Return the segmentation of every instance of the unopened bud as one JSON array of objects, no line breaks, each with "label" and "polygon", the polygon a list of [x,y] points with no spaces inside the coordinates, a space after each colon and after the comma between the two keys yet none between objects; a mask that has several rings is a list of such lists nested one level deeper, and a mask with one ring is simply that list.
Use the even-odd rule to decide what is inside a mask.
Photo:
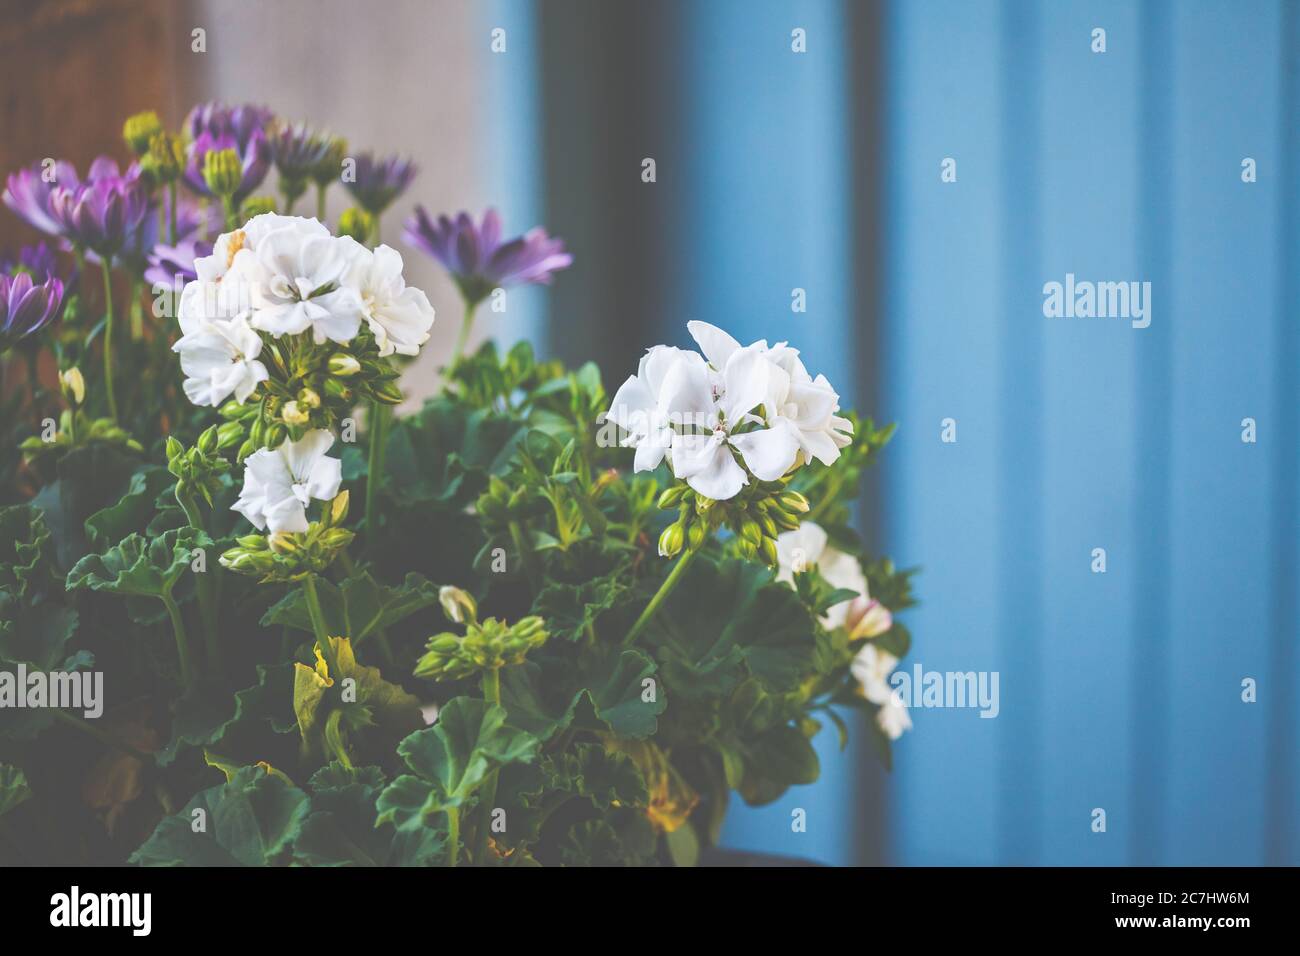
[{"label": "unopened bud", "polygon": [[451,586],[442,586],[439,591],[439,600],[446,617],[455,623],[474,623],[477,619],[477,605],[472,595],[462,589]]},{"label": "unopened bud", "polygon": [[235,149],[208,150],[204,157],[203,178],[209,189],[218,197],[228,197],[233,195],[239,187],[242,179],[242,170],[239,156]]},{"label": "unopened bud", "polygon": [[144,111],[128,117],[123,126],[123,137],[130,150],[137,156],[141,156],[147,152],[154,137],[163,131],[161,123],[155,111]]},{"label": "unopened bud", "polygon": [[681,551],[684,544],[685,534],[680,523],[674,522],[661,533],[658,543],[658,553],[664,557],[672,557]]},{"label": "unopened bud", "polygon": [[336,352],[328,359],[328,368],[331,375],[342,377],[349,377],[358,373],[361,369],[360,363],[355,356],[342,352]]},{"label": "unopened bud", "polygon": [[78,368],[73,367],[59,373],[59,379],[62,393],[64,397],[74,408],[79,407],[83,404],[85,396],[85,386],[84,379]]}]

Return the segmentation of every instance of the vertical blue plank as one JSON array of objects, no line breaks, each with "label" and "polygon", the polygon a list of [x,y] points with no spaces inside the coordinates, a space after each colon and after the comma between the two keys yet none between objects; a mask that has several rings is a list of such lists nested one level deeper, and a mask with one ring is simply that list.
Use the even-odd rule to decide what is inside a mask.
[{"label": "vertical blue plank", "polygon": [[[499,209],[507,235],[517,235],[545,221],[543,158],[536,4],[533,0],[489,0],[478,8],[474,19],[479,33],[470,41],[480,47],[484,74],[485,134],[480,145],[486,202]],[[509,291],[504,314],[481,308],[479,323],[505,348],[524,338],[533,343],[540,354],[546,349],[547,299],[545,288],[527,285]],[[506,53],[490,53],[490,32],[498,27],[506,31]]]},{"label": "vertical blue plank", "polygon": [[[1241,702],[1241,679],[1268,674],[1271,601],[1270,507],[1274,494],[1269,443],[1294,420],[1273,420],[1275,321],[1277,215],[1282,193],[1277,70],[1281,59],[1279,4],[1178,3],[1172,9],[1176,86],[1171,172],[1177,185],[1172,234],[1173,283],[1155,294],[1155,320],[1171,325],[1174,367],[1170,445],[1173,477],[1171,507],[1168,758],[1163,824],[1164,862],[1179,864],[1261,863],[1268,708]],[[1248,416],[1260,422],[1260,444],[1242,444],[1239,421]],[[1243,156],[1257,160],[1260,181],[1246,185],[1240,177]],[[1149,176],[1171,174],[1148,168]]]},{"label": "vertical blue plank", "polygon": [[1040,87],[1043,81],[1043,32],[1039,7],[1030,0],[1007,0],[1000,7],[999,93],[1002,113],[1000,125],[1001,247],[998,332],[1001,342],[997,370],[998,609],[996,618],[1002,697],[999,718],[998,836],[1001,862],[1025,866],[1039,861],[1044,808],[1042,783],[1044,646],[1043,463],[1044,406],[1043,337],[1040,242],[1044,231],[1041,209]]},{"label": "vertical blue plank", "polygon": [[[891,3],[887,15],[891,69],[886,108],[888,154],[884,163],[886,284],[881,361],[887,398],[881,418],[902,423],[885,459],[883,508],[886,548],[903,566],[922,565],[917,587],[923,603],[908,615],[917,642],[907,663],[938,671],[993,671],[1003,667],[997,635],[997,439],[1000,428],[997,374],[1004,303],[999,302],[1001,181],[996,134],[1000,113],[1000,23],[994,6],[953,1],[936,4]],[[980,719],[974,710],[913,710],[914,730],[895,745],[891,858],[905,864],[992,864],[998,862],[997,759],[1005,718]],[[944,157],[957,159],[957,183],[939,181]],[[940,422],[956,419],[958,442],[940,443]]]},{"label": "vertical blue plank", "polygon": [[[1273,865],[1300,864],[1300,678],[1298,597],[1300,574],[1297,563],[1297,529],[1300,523],[1300,446],[1295,427],[1277,428],[1271,447],[1275,471],[1272,536],[1274,567],[1270,662],[1266,703],[1269,713],[1268,765],[1265,780],[1268,807],[1264,831],[1263,861]],[[1300,331],[1297,327],[1294,288],[1286,278],[1300,274],[1300,124],[1295,120],[1300,114],[1300,5],[1293,2],[1283,5],[1281,37],[1282,51],[1278,121],[1282,137],[1279,160],[1278,271],[1274,294],[1277,337],[1275,365],[1276,385],[1273,421],[1290,422],[1300,404]]]},{"label": "vertical blue plank", "polygon": [[[1133,415],[1137,453],[1124,472],[1134,484],[1136,538],[1132,576],[1136,586],[1128,713],[1133,735],[1129,769],[1130,818],[1111,822],[1125,829],[1132,864],[1151,865],[1161,862],[1161,821],[1167,789],[1170,613],[1170,492],[1173,482],[1170,450],[1172,422],[1172,322],[1153,323],[1133,338],[1138,395]],[[1150,0],[1140,8],[1141,77],[1136,95],[1141,118],[1137,145],[1141,171],[1141,215],[1137,230],[1141,279],[1152,281],[1152,291],[1171,287],[1170,255],[1174,183],[1169,175],[1153,175],[1152,170],[1166,170],[1173,140],[1171,116],[1174,82],[1168,3]]]},{"label": "vertical blue plank", "polygon": [[[685,12],[682,63],[691,93],[685,118],[688,170],[658,169],[658,188],[679,188],[684,211],[679,220],[693,224],[679,247],[681,305],[668,338],[686,345],[685,321],[698,318],[723,326],[741,340],[789,340],[799,347],[811,372],[824,372],[843,394],[852,395],[853,360],[847,349],[852,267],[848,254],[851,227],[847,160],[849,140],[845,17],[842,4],[830,0],[797,6],[766,0],[757,3],[725,2],[689,5]],[[796,788],[768,807],[749,809],[735,801],[724,831],[724,842],[733,847],[785,854],[840,864],[852,862],[853,808],[847,798],[853,778],[848,755],[839,752],[833,727],[815,739],[822,766],[821,780],[812,787]],[[807,833],[791,833],[791,810],[797,806],[807,811]],[[796,287],[807,290],[807,313],[791,312],[791,293]],[[807,53],[791,52],[791,30],[806,30]]]},{"label": "vertical blue plank", "polygon": [[[1138,92],[1141,57],[1148,56],[1133,5],[1117,0],[1095,4],[1054,4],[1043,7],[1038,41],[1028,45],[1042,50],[1040,137],[1036,142],[1040,224],[1039,273],[1019,277],[1039,305],[1015,310],[1015,323],[1043,330],[1041,448],[1023,451],[1042,458],[1041,628],[1029,634],[1019,618],[1011,630],[1020,639],[1041,644],[1041,773],[1035,817],[1040,830],[1034,864],[1125,864],[1132,821],[1129,775],[1134,728],[1128,706],[1135,630],[1131,611],[1135,593],[1138,475],[1127,465],[1137,454],[1134,423],[1142,413],[1134,371],[1135,340],[1163,332],[1159,326],[1139,330],[1123,319],[1044,318],[1041,307],[1043,282],[1067,280],[1125,282],[1142,278],[1136,240],[1145,190],[1135,139],[1141,135]],[[1096,26],[1107,30],[1107,52],[1093,53],[1090,33]],[[1093,548],[1106,549],[1107,572],[1092,573]],[[1092,809],[1105,809],[1106,832],[1092,832]],[[1013,396],[1007,419],[1019,423],[1023,404]],[[1022,462],[1006,448],[1007,461]]]}]

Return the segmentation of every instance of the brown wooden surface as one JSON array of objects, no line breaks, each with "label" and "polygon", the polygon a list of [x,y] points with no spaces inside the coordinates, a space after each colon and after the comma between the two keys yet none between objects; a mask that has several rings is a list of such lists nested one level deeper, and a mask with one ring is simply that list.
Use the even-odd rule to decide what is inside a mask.
[{"label": "brown wooden surface", "polygon": [[[82,173],[95,156],[105,152],[124,162],[128,156],[120,136],[124,117],[141,110],[155,108],[166,122],[179,122],[183,108],[174,80],[178,57],[189,52],[189,30],[180,28],[187,4],[156,0],[0,0],[0,131],[0,175],[49,157],[71,160]],[[0,248],[13,248],[37,235],[6,209],[0,211]]]}]

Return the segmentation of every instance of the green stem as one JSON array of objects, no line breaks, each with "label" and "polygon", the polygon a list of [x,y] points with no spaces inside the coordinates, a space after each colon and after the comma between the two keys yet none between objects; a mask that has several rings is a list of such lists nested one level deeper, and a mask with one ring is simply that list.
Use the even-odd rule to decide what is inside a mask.
[{"label": "green stem", "polygon": [[169,245],[175,246],[177,239],[177,184],[173,180],[168,186],[169,223],[168,227]]},{"label": "green stem", "polygon": [[117,406],[113,383],[113,370],[111,349],[114,319],[113,312],[111,277],[108,259],[104,258],[101,263],[103,279],[106,312],[103,347],[104,373],[110,416],[115,422],[118,417]]},{"label": "green stem", "polygon": [[111,734],[96,727],[88,721],[59,709],[55,708],[50,711],[55,718],[89,736],[111,748],[118,750],[147,764],[153,764],[153,756],[140,750]]},{"label": "green stem", "polygon": [[528,547],[521,527],[517,520],[511,520],[508,526],[512,541],[519,554],[530,587],[535,591],[540,590],[540,581],[537,567],[534,562],[534,555]]},{"label": "green stem", "polygon": [[181,613],[175,601],[169,593],[164,593],[161,598],[168,611],[172,623],[177,649],[182,681],[188,691],[193,685],[193,674],[189,642]]},{"label": "green stem", "polygon": [[676,564],[626,635],[623,641],[623,647],[631,646],[653,617],[660,606],[677,585],[697,552],[688,548],[681,556]]},{"label": "green stem", "polygon": [[[209,678],[219,682],[223,673],[224,665],[218,625],[219,608],[218,591],[219,579],[211,572],[206,571],[197,579],[196,590],[202,623]],[[176,497],[186,516],[189,525],[199,531],[206,532],[195,498],[189,494],[177,492]]]},{"label": "green stem", "polygon": [[[475,838],[476,848],[471,858],[476,864],[482,865],[486,862],[487,846],[498,781],[498,770],[494,769],[486,777],[483,784],[479,804],[480,809]],[[482,689],[484,698],[489,704],[500,705],[500,669],[495,666],[484,671],[482,675]]]},{"label": "green stem", "polygon": [[446,810],[448,821],[448,852],[446,865],[452,867],[457,865],[459,849],[459,835],[460,826],[459,807],[451,807]]},{"label": "green stem", "polygon": [[366,530],[368,543],[372,548],[377,541],[377,494],[384,468],[385,450],[388,430],[389,414],[388,406],[374,399],[370,405],[369,436],[370,442],[368,460],[365,507]]},{"label": "green stem", "polygon": [[337,680],[341,677],[336,656],[327,631],[316,587],[314,575],[309,574],[301,581],[317,644],[327,665],[331,679]]},{"label": "green stem", "polygon": [[459,363],[463,355],[474,319],[477,303],[466,301],[462,323],[448,369],[454,369]]},{"label": "green stem", "polygon": [[316,187],[316,218],[323,224],[326,219],[326,187],[322,184],[318,183]]}]

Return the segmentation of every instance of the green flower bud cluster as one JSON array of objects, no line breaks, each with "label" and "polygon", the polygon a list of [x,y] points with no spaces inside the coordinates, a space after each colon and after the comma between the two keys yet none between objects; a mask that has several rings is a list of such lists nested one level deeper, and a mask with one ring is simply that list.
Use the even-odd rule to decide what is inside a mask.
[{"label": "green flower bud cluster", "polygon": [[527,485],[523,485],[513,488],[498,476],[492,476],[489,481],[489,486],[477,499],[476,508],[489,532],[499,531],[515,521],[523,521],[545,507],[545,500],[538,490]]},{"label": "green flower bud cluster", "polygon": [[153,181],[164,184],[172,183],[178,179],[185,166],[185,146],[180,137],[160,130],[150,139],[147,151],[139,159],[142,171]]},{"label": "green flower bud cluster", "polygon": [[748,559],[760,559],[774,568],[777,564],[776,539],[781,532],[798,529],[801,516],[809,511],[809,503],[803,495],[787,488],[789,478],[752,482],[738,496],[726,501],[716,501],[700,495],[684,483],[675,484],[660,494],[657,505],[663,510],[678,508],[678,518],[661,533],[658,544],[659,555],[673,558],[685,548],[695,552],[708,540],[712,532],[721,527],[728,527],[735,534],[735,546],[739,554]]},{"label": "green flower bud cluster", "polygon": [[234,446],[229,430],[223,445],[221,429],[225,426],[212,425],[201,433],[194,446],[188,449],[174,437],[168,437],[166,445],[169,472],[177,478],[176,493],[179,501],[189,497],[200,497],[211,507],[213,503],[213,497],[221,488],[221,476],[230,471],[230,463],[218,453]]},{"label": "green flower bud cluster", "polygon": [[24,440],[19,447],[26,461],[33,462],[47,455],[98,442],[121,446],[135,452],[143,451],[141,444],[135,440],[111,418],[92,419],[84,410],[65,409],[60,416],[56,432],[48,440],[42,435],[33,435]]},{"label": "green flower bud cluster", "polygon": [[321,519],[310,523],[307,532],[275,532],[268,534],[250,534],[236,538],[236,546],[224,552],[220,558],[221,565],[235,572],[258,577],[264,582],[284,582],[300,580],[310,574],[321,574],[331,564],[339,552],[348,546],[356,535],[341,525],[348,513],[348,491],[343,491],[326,506]]},{"label": "green flower bud cluster", "polygon": [[326,429],[337,433],[342,420],[350,416],[358,402],[373,399],[392,406],[404,400],[397,378],[400,372],[381,357],[366,331],[345,350],[333,343],[315,345],[309,333],[265,343],[263,357],[271,376],[259,385],[252,399],[241,404],[231,398],[220,409],[221,417],[239,429],[243,439],[237,457],[240,462],[259,448],[275,448],[287,439],[297,440],[310,429]]},{"label": "green flower bud cluster", "polygon": [[241,215],[247,219],[266,213],[273,213],[277,211],[277,200],[271,196],[255,196],[244,200],[240,210]]},{"label": "green flower bud cluster", "polygon": [[414,672],[416,676],[439,680],[461,679],[488,670],[522,662],[529,651],[542,646],[549,637],[542,618],[529,615],[510,626],[495,618],[467,623],[467,633],[462,637],[448,631],[429,638],[426,652],[418,661]]}]

